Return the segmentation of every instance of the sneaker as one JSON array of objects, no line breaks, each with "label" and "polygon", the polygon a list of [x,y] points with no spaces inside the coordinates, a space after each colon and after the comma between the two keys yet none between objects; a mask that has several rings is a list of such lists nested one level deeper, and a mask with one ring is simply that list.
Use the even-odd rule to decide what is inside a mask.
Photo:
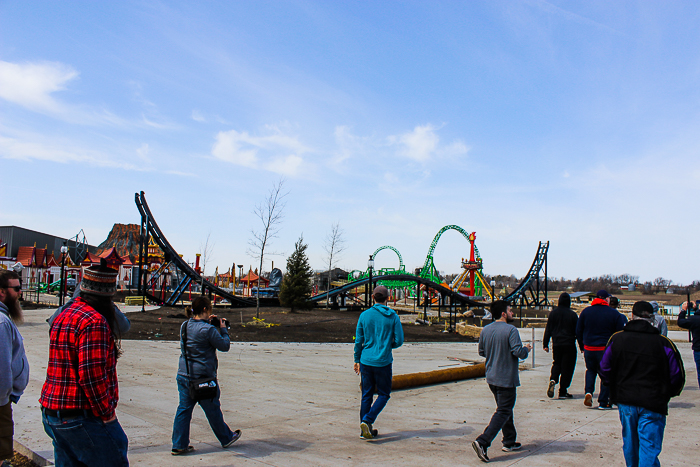
[{"label": "sneaker", "polygon": [[547,391],[547,395],[549,398],[553,398],[554,396],[554,392],[556,384],[557,383],[553,380],[550,380],[549,385]]},{"label": "sneaker", "polygon": [[592,394],[588,393],[585,395],[584,404],[587,407],[592,407]]},{"label": "sneaker", "polygon": [[600,403],[598,407],[599,410],[610,410],[612,409],[612,405],[610,404],[606,404]]},{"label": "sneaker", "polygon": [[373,434],[374,436],[372,425],[371,423],[365,422],[363,421],[360,425],[361,431],[360,438],[367,440],[369,440],[373,439]]},{"label": "sneaker", "polygon": [[559,393],[558,399],[573,399],[573,395],[569,394],[571,393],[565,392],[567,393]]},{"label": "sneaker", "polygon": [[230,441],[223,445],[222,446],[224,449],[229,447],[233,444],[238,440],[240,439],[242,433],[240,429],[238,429],[233,432],[233,437]]},{"label": "sneaker", "polygon": [[175,456],[176,455],[181,455],[190,453],[194,451],[194,447],[190,445],[186,448],[182,449],[174,449],[174,447],[171,451],[171,454]]},{"label": "sneaker", "polygon": [[521,449],[522,448],[522,444],[518,442],[516,442],[510,445],[503,445],[502,450],[502,451],[507,452],[516,451]]},{"label": "sneaker", "polygon": [[477,455],[482,462],[488,463],[490,460],[488,456],[487,455],[487,448],[482,446],[479,442],[475,440],[475,441],[472,442],[472,446]]}]

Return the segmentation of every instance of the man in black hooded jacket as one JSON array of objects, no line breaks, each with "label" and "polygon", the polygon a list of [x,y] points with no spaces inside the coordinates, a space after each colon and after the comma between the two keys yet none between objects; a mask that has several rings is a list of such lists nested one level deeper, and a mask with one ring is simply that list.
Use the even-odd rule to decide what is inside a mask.
[{"label": "man in black hooded jacket", "polygon": [[545,352],[549,352],[549,343],[551,337],[553,348],[553,361],[550,380],[547,392],[548,397],[553,398],[556,384],[560,384],[558,398],[563,399],[572,399],[572,395],[567,392],[572,380],[577,358],[576,339],[576,329],[578,318],[577,314],[570,308],[571,301],[569,293],[563,293],[559,296],[558,305],[549,314],[543,340],[543,345]]}]

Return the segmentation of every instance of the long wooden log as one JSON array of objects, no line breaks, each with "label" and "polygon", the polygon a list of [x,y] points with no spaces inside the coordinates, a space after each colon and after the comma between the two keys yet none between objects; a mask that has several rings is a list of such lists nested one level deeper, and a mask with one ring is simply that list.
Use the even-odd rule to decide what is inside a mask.
[{"label": "long wooden log", "polygon": [[448,382],[481,377],[485,376],[485,363],[480,364],[432,371],[398,375],[394,375],[392,379],[392,390],[402,389],[414,387]]}]

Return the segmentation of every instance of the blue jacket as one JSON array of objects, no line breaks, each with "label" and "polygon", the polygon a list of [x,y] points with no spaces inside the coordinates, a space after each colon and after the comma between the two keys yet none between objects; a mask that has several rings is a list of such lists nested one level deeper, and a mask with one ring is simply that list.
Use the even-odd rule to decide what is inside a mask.
[{"label": "blue jacket", "polygon": [[613,334],[623,329],[628,320],[625,316],[607,305],[604,300],[599,299],[595,299],[592,305],[586,308],[580,313],[576,329],[577,339],[581,350],[604,351],[608,341]]},{"label": "blue jacket", "polygon": [[[189,369],[191,379],[206,378],[212,378],[217,376],[218,364],[216,350],[227,352],[230,348],[230,339],[226,328],[216,328],[207,321],[195,319],[189,319],[182,324],[180,334],[181,355],[179,361],[178,375],[187,377]],[[182,330],[186,327],[187,331],[187,358],[190,367],[186,369],[183,351]]]},{"label": "blue jacket", "polygon": [[400,320],[395,311],[385,305],[375,304],[374,306],[364,311],[359,318],[356,331],[354,351],[354,362],[369,366],[380,367],[387,366],[393,362],[392,349],[400,347],[404,341],[404,334]]}]

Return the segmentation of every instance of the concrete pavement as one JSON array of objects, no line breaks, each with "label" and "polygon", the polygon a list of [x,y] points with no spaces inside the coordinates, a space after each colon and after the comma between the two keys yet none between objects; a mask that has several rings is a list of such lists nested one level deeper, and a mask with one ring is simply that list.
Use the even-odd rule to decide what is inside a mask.
[{"label": "concrete pavement", "polygon": [[[496,406],[484,378],[395,392],[375,425],[381,437],[371,442],[359,440],[359,379],[352,370],[352,344],[268,343],[234,343],[228,353],[218,355],[224,417],[232,429],[242,428],[243,438],[226,451],[221,449],[200,408],[195,408],[191,434],[194,454],[178,457],[170,456],[172,423],[178,400],[175,378],[178,355],[178,343],[123,340],[124,353],[118,364],[120,399],[117,415],[129,438],[131,465],[156,466],[180,466],[273,465],[348,466],[364,464],[388,466],[425,466],[482,465],[469,444],[486,426]],[[562,401],[545,397],[552,357],[541,349],[542,329],[536,329],[536,368],[522,372],[514,419],[523,451],[506,453],[500,451],[500,434],[489,451],[492,464],[531,466],[623,466],[621,431],[617,410],[603,411],[583,407],[583,358],[579,357],[571,391],[577,399]],[[53,456],[51,443],[42,428],[38,399],[45,375],[48,352],[48,326],[44,321],[54,309],[25,311],[26,323],[20,328],[31,367],[30,384],[15,410],[15,439],[50,461]],[[671,333],[683,355],[687,373],[687,385],[682,395],[671,401],[661,465],[696,466],[700,427],[697,421],[700,392],[687,333]],[[461,363],[448,358],[479,359],[476,344],[407,344],[394,352],[396,374],[447,368]],[[531,339],[531,329],[521,331],[524,341]]]}]

